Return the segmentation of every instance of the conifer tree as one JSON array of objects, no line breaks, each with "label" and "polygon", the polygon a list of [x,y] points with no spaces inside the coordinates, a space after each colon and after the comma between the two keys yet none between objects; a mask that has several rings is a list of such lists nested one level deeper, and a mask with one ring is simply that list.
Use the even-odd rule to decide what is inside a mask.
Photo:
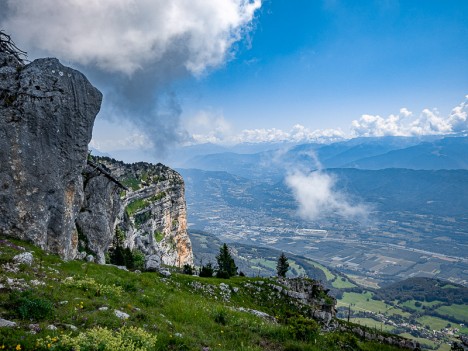
[{"label": "conifer tree", "polygon": [[219,278],[229,278],[233,276],[237,275],[237,267],[234,260],[230,254],[228,246],[224,242],[223,246],[221,246],[219,254],[216,256],[218,268],[216,275]]},{"label": "conifer tree", "polygon": [[277,276],[280,277],[285,278],[286,274],[289,269],[289,266],[288,259],[283,252],[280,256],[278,259],[276,270],[277,270]]}]

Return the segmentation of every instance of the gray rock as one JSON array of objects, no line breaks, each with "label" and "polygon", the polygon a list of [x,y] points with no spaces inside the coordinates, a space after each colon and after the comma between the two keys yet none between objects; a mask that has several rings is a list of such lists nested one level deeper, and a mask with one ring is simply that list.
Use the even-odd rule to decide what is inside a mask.
[{"label": "gray rock", "polygon": [[25,264],[29,266],[31,266],[34,260],[32,253],[28,252],[26,252],[17,255],[13,257],[13,261],[17,263],[20,263]]},{"label": "gray rock", "polygon": [[159,273],[165,277],[167,278],[171,276],[171,274],[169,270],[163,269],[164,270],[159,270]]},{"label": "gray rock", "polygon": [[159,271],[161,264],[161,260],[159,256],[157,255],[149,255],[151,256],[147,256],[145,260],[145,270],[148,271]]},{"label": "gray rock", "polygon": [[115,316],[121,319],[127,319],[131,316],[130,315],[124,312],[118,310],[114,310],[114,312]]},{"label": "gray rock", "polygon": [[94,256],[92,255],[87,255],[86,257],[86,261],[89,262],[94,262]]},{"label": "gray rock", "polygon": [[94,120],[100,108],[102,94],[90,84],[84,75],[77,71],[62,65],[57,59],[49,58],[36,60],[24,66],[17,62],[13,62],[7,53],[0,51],[0,151],[0,213],[0,232],[24,240],[30,241],[66,259],[74,258],[77,251],[78,237],[75,222],[83,201],[83,182],[81,174],[86,161]]},{"label": "gray rock", "polygon": [[16,322],[10,321],[9,321],[5,319],[0,318],[0,327],[16,327]]},{"label": "gray rock", "polygon": [[78,328],[75,326],[71,324],[65,324],[65,328],[66,327],[71,330],[74,331],[78,331]]},{"label": "gray rock", "polygon": [[80,260],[84,260],[86,258],[87,254],[84,250],[83,252],[78,252],[75,257],[75,259]]},{"label": "gray rock", "polygon": [[48,330],[56,331],[58,328],[54,325],[49,325],[45,328]]},{"label": "gray rock", "polygon": [[264,312],[252,309],[240,307],[240,308],[236,309],[243,312],[246,312],[269,321],[272,322],[276,323],[276,319],[268,314]]},{"label": "gray rock", "polygon": [[105,263],[105,252],[112,242],[114,235],[114,229],[120,209],[123,205],[119,196],[120,191],[119,186],[92,166],[88,164],[83,171],[84,187],[84,200],[76,221],[77,228],[86,236],[86,249],[94,253],[96,257],[96,262],[101,264]]}]

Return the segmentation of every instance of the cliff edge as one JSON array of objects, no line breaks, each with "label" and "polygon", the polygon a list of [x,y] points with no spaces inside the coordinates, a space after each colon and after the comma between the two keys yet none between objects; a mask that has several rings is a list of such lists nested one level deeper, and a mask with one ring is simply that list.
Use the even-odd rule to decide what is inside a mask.
[{"label": "cliff edge", "polygon": [[55,58],[38,59],[29,64],[25,64],[9,53],[2,50],[0,56],[0,204],[1,211],[0,230],[4,234],[27,240],[58,254],[65,259],[75,258],[78,239],[75,223],[76,216],[83,201],[83,183],[81,174],[86,161],[89,143],[91,139],[94,120],[100,109],[102,95],[80,72],[64,66]]},{"label": "cliff edge", "polygon": [[[149,173],[159,175],[154,184],[144,183],[138,191],[130,189],[122,195],[122,191],[125,187],[100,166],[88,163],[88,145],[91,139],[94,121],[101,105],[102,95],[80,72],[64,66],[55,58],[38,59],[27,65],[8,36],[0,31],[0,234],[29,241],[66,259],[85,258],[101,263],[105,263],[105,255],[115,240],[116,226],[125,233],[125,246],[131,249],[137,247],[146,255],[160,255],[164,263],[173,265],[192,263],[191,245],[186,230],[186,216],[183,180],[176,172],[162,165],[138,164],[134,166],[116,162],[113,170],[124,177],[134,178],[143,173],[142,169],[153,169]],[[134,207],[143,203],[147,204],[146,208]]]}]

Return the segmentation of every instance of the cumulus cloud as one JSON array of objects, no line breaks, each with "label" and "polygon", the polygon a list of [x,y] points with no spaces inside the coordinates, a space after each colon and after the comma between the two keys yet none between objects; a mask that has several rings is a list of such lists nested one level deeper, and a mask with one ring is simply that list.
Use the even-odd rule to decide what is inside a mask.
[{"label": "cumulus cloud", "polygon": [[285,182],[292,192],[294,197],[298,204],[298,212],[301,218],[308,220],[314,220],[328,216],[339,216],[348,219],[361,221],[367,219],[369,209],[365,205],[361,204],[352,203],[346,194],[336,189],[336,183],[337,179],[332,175],[326,173],[319,169],[319,170],[307,173],[300,171],[296,171],[286,177]]},{"label": "cumulus cloud", "polygon": [[64,59],[86,65],[95,65],[106,71],[131,74],[163,59],[167,53],[174,50],[184,52],[182,63],[192,73],[200,73],[208,66],[215,66],[223,62],[232,44],[241,38],[243,31],[253,18],[255,10],[261,6],[261,0],[219,0],[215,1],[195,0],[104,0],[100,1],[78,0],[57,1],[53,0],[7,0],[9,15],[2,23],[2,27],[14,33],[16,41],[29,48],[36,48]]},{"label": "cumulus cloud", "polygon": [[448,119],[449,123],[452,127],[452,132],[460,132],[468,130],[468,95],[465,96],[465,101],[460,104],[453,109]]},{"label": "cumulus cloud", "polygon": [[202,74],[206,69],[218,66],[233,56],[233,44],[242,39],[251,28],[255,11],[261,7],[261,0],[218,0],[214,1],[196,0],[66,0],[62,1],[48,0],[3,0],[0,26],[9,33],[20,47],[26,49],[32,58],[39,56],[56,56],[64,62],[77,64],[104,93],[105,97],[101,113],[104,118],[131,120],[135,127],[149,138],[155,150],[161,151],[174,142],[184,140],[188,137],[179,124],[181,108],[172,88],[172,82],[184,77]]},{"label": "cumulus cloud", "polygon": [[441,116],[437,109],[425,109],[416,117],[407,108],[402,108],[397,115],[392,114],[385,118],[378,115],[362,115],[360,119],[352,121],[351,129],[353,136],[375,137],[386,136],[413,136],[450,134],[468,130],[468,94],[465,101],[455,107],[448,117]]},{"label": "cumulus cloud", "polygon": [[312,142],[335,141],[343,139],[345,135],[341,130],[334,129],[316,130],[311,130],[297,123],[290,131],[284,131],[280,129],[273,128],[269,129],[254,129],[244,130],[239,134],[233,137],[232,141],[238,143],[246,142],[249,143],[274,142],[292,142],[296,143],[303,142]]},{"label": "cumulus cloud", "polygon": [[191,136],[190,144],[213,143],[223,143],[224,141],[229,139],[232,132],[232,126],[224,117],[221,113],[203,110],[198,112],[194,117],[185,121],[184,126]]}]

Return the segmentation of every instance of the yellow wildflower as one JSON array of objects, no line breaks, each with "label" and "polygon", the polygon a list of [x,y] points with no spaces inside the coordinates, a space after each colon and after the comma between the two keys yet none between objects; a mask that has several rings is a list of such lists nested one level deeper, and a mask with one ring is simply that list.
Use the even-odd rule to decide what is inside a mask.
[{"label": "yellow wildflower", "polygon": [[16,347],[16,350],[18,351],[22,349],[20,344],[19,343]]}]

